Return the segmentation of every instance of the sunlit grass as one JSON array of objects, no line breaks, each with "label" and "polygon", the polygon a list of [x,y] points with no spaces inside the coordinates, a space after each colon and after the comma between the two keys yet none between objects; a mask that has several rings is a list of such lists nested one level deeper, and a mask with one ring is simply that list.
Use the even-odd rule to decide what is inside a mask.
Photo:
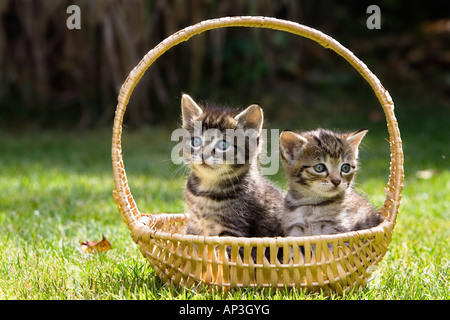
[{"label": "sunlit grass", "polygon": [[[409,152],[406,157],[408,167],[403,198],[396,230],[388,254],[372,277],[367,287],[341,296],[336,295],[310,294],[295,290],[287,291],[257,290],[253,289],[224,292],[199,288],[183,289],[165,286],[155,274],[134,243],[112,199],[113,182],[110,158],[110,131],[84,133],[27,133],[19,135],[5,134],[0,136],[1,153],[0,160],[0,299],[281,299],[450,299],[449,282],[450,173],[443,160],[429,161],[430,157],[440,157],[443,150],[450,150],[448,142],[441,149],[418,140],[419,146],[412,141],[405,144],[405,152],[421,148],[423,154],[417,157]],[[124,133],[124,159],[131,190],[142,212],[183,212],[182,191],[185,179],[184,170],[170,163],[170,132],[161,128]],[[383,134],[375,132],[367,136],[361,156],[361,169],[356,186],[379,206],[384,200],[383,188],[388,178],[388,147]],[[80,243],[85,240],[100,240],[103,233],[111,241],[113,249],[103,254],[87,255],[81,252]],[[426,179],[416,178],[415,170],[439,169]],[[275,177],[277,183],[282,186],[286,183],[280,174]]]}]

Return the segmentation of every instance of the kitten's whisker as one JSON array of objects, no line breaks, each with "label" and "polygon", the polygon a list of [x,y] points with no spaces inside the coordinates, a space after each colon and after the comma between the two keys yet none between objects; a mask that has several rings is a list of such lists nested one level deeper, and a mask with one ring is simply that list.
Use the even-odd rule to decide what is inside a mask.
[{"label": "kitten's whisker", "polygon": [[183,173],[179,175],[186,175],[189,168],[186,165],[182,164],[183,165],[178,165],[178,166],[172,173],[170,177],[173,178],[179,174],[179,173],[183,171]]}]

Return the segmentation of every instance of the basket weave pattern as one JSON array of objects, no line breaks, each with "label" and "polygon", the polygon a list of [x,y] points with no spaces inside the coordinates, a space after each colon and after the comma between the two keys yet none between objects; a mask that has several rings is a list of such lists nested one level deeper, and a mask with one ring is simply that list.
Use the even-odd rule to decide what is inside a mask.
[{"label": "basket weave pattern", "polygon": [[[403,167],[403,155],[401,138],[394,112],[394,104],[390,96],[378,79],[354,54],[332,38],[319,31],[297,23],[273,18],[248,16],[250,17],[229,17],[204,21],[186,28],[167,38],[146,54],[140,62],[130,73],[119,93],[112,138],[112,161],[115,186],[113,196],[120,212],[142,254],[146,257],[157,274],[169,285],[180,285],[189,287],[193,285],[204,284],[226,289],[244,287],[267,287],[280,288],[289,287],[304,288],[310,291],[322,289],[342,292],[353,287],[364,286],[373,269],[386,253],[393,234],[400,203],[404,172]],[[133,89],[150,65],[167,50],[196,35],[209,30],[224,27],[248,27],[273,29],[291,33],[308,38],[334,51],[350,63],[363,77],[373,89],[385,113],[390,141],[391,158],[389,180],[385,188],[386,198],[380,212],[386,218],[384,222],[378,226],[370,229],[341,234],[306,237],[252,238],[224,237],[210,237],[186,235],[183,231],[189,218],[189,214],[144,214],[139,211],[129,188],[121,151],[121,138],[123,117]]]}]

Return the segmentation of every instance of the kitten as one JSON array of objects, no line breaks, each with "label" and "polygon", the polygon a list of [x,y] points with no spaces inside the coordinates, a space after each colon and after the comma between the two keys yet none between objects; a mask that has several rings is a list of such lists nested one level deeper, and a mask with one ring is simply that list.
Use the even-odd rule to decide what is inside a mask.
[{"label": "kitten", "polygon": [[262,109],[256,105],[252,105],[240,113],[236,110],[222,107],[201,107],[189,96],[185,94],[182,97],[182,114],[183,128],[190,133],[185,139],[184,156],[189,164],[190,172],[186,185],[184,194],[190,215],[186,233],[207,236],[268,237],[281,236],[282,232],[280,219],[283,211],[283,196],[280,190],[263,177],[260,173],[257,159],[261,142],[260,134],[262,129],[263,119]]},{"label": "kitten", "polygon": [[352,133],[342,134],[323,129],[319,129],[314,131],[306,132],[300,134],[289,131],[282,132],[280,136],[280,151],[282,163],[289,182],[289,188],[285,198],[282,222],[285,236],[309,236],[325,234],[334,234],[370,228],[378,225],[383,220],[380,214],[360,195],[352,187],[352,182],[357,169],[358,147],[368,130],[362,130]]}]

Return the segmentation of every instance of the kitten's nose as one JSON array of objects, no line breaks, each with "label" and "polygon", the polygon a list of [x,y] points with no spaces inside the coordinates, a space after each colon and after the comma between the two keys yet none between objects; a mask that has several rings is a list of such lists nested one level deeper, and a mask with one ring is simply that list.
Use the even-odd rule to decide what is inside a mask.
[{"label": "kitten's nose", "polygon": [[341,179],[331,179],[331,181],[333,184],[333,185],[337,187],[341,182]]}]

